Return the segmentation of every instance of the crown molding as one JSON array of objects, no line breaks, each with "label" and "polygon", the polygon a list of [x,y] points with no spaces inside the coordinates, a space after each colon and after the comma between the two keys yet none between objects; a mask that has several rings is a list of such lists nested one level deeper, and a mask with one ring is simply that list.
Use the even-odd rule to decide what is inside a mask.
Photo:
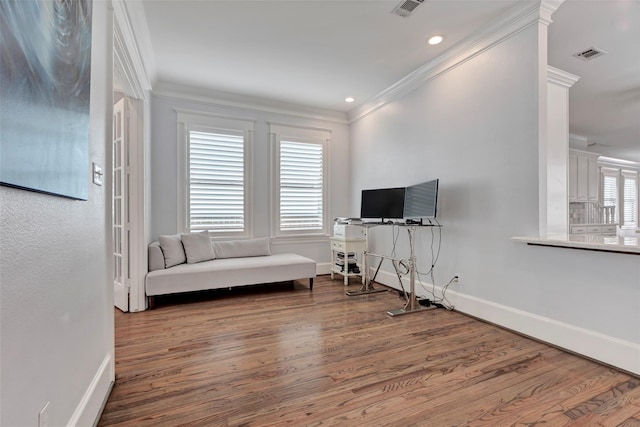
[{"label": "crown molding", "polygon": [[588,141],[587,137],[575,134],[570,133],[569,136],[569,149],[582,150],[586,151],[587,150],[589,141]]},{"label": "crown molding", "polygon": [[550,22],[550,11],[555,5],[559,6],[562,0],[543,0],[544,10],[539,2],[524,1],[517,4],[504,14],[497,18],[483,29],[472,36],[458,43],[433,60],[428,62],[416,70],[370,99],[361,106],[349,111],[348,116],[351,124],[385,105],[404,96],[425,84],[514,36],[520,32],[536,24]]},{"label": "crown molding", "polygon": [[569,88],[573,86],[581,77],[548,65],[547,68],[547,81],[555,84]]},{"label": "crown molding", "polygon": [[[127,0],[111,0],[114,12],[114,51],[116,55],[116,61],[123,65],[126,70],[132,72],[122,85],[133,84],[137,92],[141,90],[150,91],[156,78],[156,69],[155,58],[152,48],[145,14],[142,2]],[[135,76],[135,81],[131,81],[131,76]]]},{"label": "crown molding", "polygon": [[145,95],[143,87],[138,76],[137,69],[126,43],[120,26],[116,24],[113,32],[114,88],[123,91],[127,96],[139,99],[145,99]]},{"label": "crown molding", "polygon": [[160,82],[153,87],[152,95],[172,99],[183,100],[221,107],[231,107],[251,112],[258,111],[278,114],[291,117],[311,119],[342,124],[348,124],[346,113],[283,102],[269,99],[248,96],[188,86],[165,82]]},{"label": "crown molding", "polygon": [[540,22],[548,26],[553,22],[551,18],[552,14],[556,11],[565,0],[541,0],[540,5]]},{"label": "crown molding", "polygon": [[608,167],[612,167],[622,169],[632,170],[635,172],[640,171],[640,162],[635,161],[616,158],[605,156],[600,156],[598,159],[598,164],[602,166]]}]

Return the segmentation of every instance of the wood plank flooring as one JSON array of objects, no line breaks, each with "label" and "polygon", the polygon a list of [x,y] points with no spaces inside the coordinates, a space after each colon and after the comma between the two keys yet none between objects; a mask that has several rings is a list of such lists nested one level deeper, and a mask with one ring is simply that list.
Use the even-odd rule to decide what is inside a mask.
[{"label": "wood plank flooring", "polygon": [[[356,297],[345,297],[342,280],[331,281],[328,275],[317,277],[312,293],[304,281],[281,285],[219,291],[158,300],[157,309],[140,313],[122,313],[116,310],[116,382],[98,426],[338,426],[640,426],[640,379],[455,312],[439,309],[390,318],[385,311],[404,305],[395,291]],[[358,290],[355,281],[349,288]]]}]

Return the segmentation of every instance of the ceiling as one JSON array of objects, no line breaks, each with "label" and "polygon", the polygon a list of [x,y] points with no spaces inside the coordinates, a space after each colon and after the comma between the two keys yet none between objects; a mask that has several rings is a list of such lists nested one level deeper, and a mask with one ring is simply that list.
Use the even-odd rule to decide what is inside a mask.
[{"label": "ceiling", "polygon": [[[248,96],[341,112],[352,110],[453,46],[469,37],[521,1],[518,0],[427,0],[406,19],[391,13],[401,0],[296,0],[232,0],[143,0],[152,48],[155,57],[157,84],[176,84],[231,94]],[[549,34],[549,64],[582,77],[570,91],[570,131],[588,140],[592,150],[640,162],[640,58],[634,48],[640,38],[640,0],[568,0],[555,12]],[[608,55],[585,62],[570,55],[593,46],[606,50]],[[445,34],[444,42],[436,46],[427,45],[427,39],[434,34]],[[346,96],[355,96],[356,102],[345,103]]]},{"label": "ceiling", "polygon": [[[640,162],[640,1],[583,1],[572,0],[564,2],[552,16],[553,22],[549,29],[549,41],[548,64],[579,76],[580,80],[569,90],[570,132],[587,140],[588,150],[604,155]],[[592,47],[604,50],[608,54],[586,61],[576,58],[572,55]]]}]

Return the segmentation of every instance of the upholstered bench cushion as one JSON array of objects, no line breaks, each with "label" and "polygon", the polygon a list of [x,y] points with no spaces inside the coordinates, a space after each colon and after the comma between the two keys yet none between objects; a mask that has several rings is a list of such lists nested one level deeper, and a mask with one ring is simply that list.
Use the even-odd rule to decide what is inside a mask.
[{"label": "upholstered bench cushion", "polygon": [[[146,295],[151,296],[193,291],[257,284],[279,282],[293,280],[314,278],[316,274],[316,265],[315,261],[296,254],[287,253],[264,256],[218,259],[192,264],[181,264],[165,269],[158,269],[149,272],[146,277]],[[154,260],[150,258],[150,268]]]}]

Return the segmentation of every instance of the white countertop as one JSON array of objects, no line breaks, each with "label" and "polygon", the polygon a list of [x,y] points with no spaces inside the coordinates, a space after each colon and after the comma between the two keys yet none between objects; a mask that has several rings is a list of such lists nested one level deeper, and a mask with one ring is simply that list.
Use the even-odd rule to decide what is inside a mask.
[{"label": "white countertop", "polygon": [[550,246],[601,251],[634,254],[640,255],[640,234],[628,237],[622,236],[608,236],[593,234],[571,234],[562,236],[550,236],[544,237],[534,236],[512,237],[513,240],[533,245]]}]

